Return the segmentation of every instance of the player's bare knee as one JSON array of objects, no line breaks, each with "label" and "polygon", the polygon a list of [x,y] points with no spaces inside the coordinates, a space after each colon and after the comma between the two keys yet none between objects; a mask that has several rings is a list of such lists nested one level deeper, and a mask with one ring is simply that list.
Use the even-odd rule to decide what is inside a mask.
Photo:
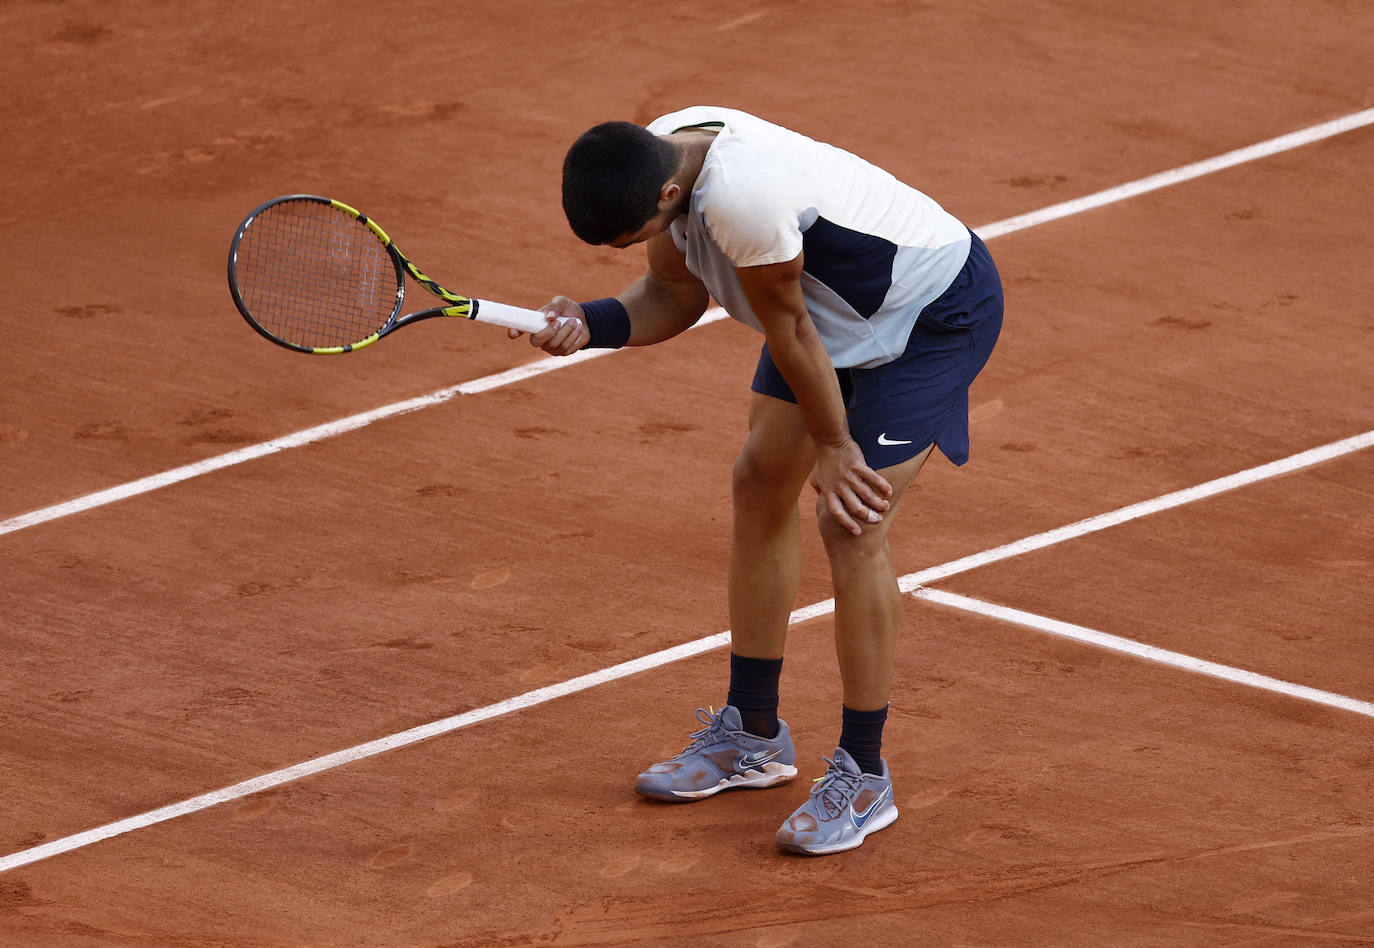
[{"label": "player's bare knee", "polygon": [[862,532],[857,536],[836,519],[819,497],[817,503],[817,519],[820,535],[832,566],[850,564],[861,569],[866,562],[886,556],[888,519],[876,524],[860,522]]},{"label": "player's bare knee", "polygon": [[794,491],[786,472],[766,463],[747,446],[737,458],[733,469],[732,482],[732,496],[737,510],[790,510],[794,508],[799,490]]}]

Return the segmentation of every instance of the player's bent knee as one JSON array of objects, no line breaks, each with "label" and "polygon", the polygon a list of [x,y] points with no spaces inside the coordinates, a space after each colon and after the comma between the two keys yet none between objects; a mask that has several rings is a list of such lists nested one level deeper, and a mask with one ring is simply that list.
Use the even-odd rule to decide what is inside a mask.
[{"label": "player's bent knee", "polygon": [[736,459],[732,476],[732,493],[736,506],[773,506],[790,508],[795,505],[806,471],[799,476],[782,465],[771,463],[746,447]]},{"label": "player's bent knee", "polygon": [[819,531],[830,562],[850,562],[859,565],[868,560],[886,556],[887,532],[890,514],[877,524],[860,523],[862,534],[855,535],[835,518],[822,499],[818,497],[816,510]]}]

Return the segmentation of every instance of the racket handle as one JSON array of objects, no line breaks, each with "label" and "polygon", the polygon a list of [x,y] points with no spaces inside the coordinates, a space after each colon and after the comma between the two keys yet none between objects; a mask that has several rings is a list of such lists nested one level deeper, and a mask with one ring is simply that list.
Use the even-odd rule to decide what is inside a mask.
[{"label": "racket handle", "polygon": [[530,333],[536,333],[549,326],[545,313],[485,300],[474,300],[476,311],[473,317],[475,321],[489,323]]}]

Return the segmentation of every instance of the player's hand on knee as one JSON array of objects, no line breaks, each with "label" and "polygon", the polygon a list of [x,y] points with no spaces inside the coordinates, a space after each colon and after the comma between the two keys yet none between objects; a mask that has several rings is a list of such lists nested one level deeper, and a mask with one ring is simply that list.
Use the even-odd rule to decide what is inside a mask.
[{"label": "player's hand on knee", "polygon": [[830,514],[839,525],[857,537],[864,532],[861,524],[874,525],[880,523],[883,517],[876,502],[871,503],[861,500],[855,492],[847,490],[831,493],[823,493],[825,497],[825,505]]},{"label": "player's hand on knee", "polygon": [[861,524],[876,524],[881,522],[884,514],[890,509],[891,486],[884,478],[866,464],[857,445],[847,439],[843,444],[820,449],[816,466],[812,474],[812,484],[821,496],[823,505],[836,522],[853,535],[861,535],[863,531]]}]

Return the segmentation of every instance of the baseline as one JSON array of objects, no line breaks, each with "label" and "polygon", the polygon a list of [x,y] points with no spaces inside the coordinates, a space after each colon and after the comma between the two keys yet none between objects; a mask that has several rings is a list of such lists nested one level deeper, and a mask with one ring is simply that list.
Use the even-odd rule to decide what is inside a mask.
[{"label": "baseline", "polygon": [[[173,804],[1,857],[0,873],[265,790],[545,702],[728,645],[731,639],[727,630],[502,701],[407,730],[250,779]],[[902,591],[933,599],[933,591],[920,589],[922,584],[1177,506],[1306,467],[1374,445],[1374,430],[1149,501],[1121,508],[1076,523],[899,578]],[[833,612],[833,597],[793,611],[788,624],[797,624]],[[1192,671],[1213,664],[1190,658]],[[1063,629],[1080,629],[1061,622]],[[1177,655],[1156,650],[1161,655]]]}]

